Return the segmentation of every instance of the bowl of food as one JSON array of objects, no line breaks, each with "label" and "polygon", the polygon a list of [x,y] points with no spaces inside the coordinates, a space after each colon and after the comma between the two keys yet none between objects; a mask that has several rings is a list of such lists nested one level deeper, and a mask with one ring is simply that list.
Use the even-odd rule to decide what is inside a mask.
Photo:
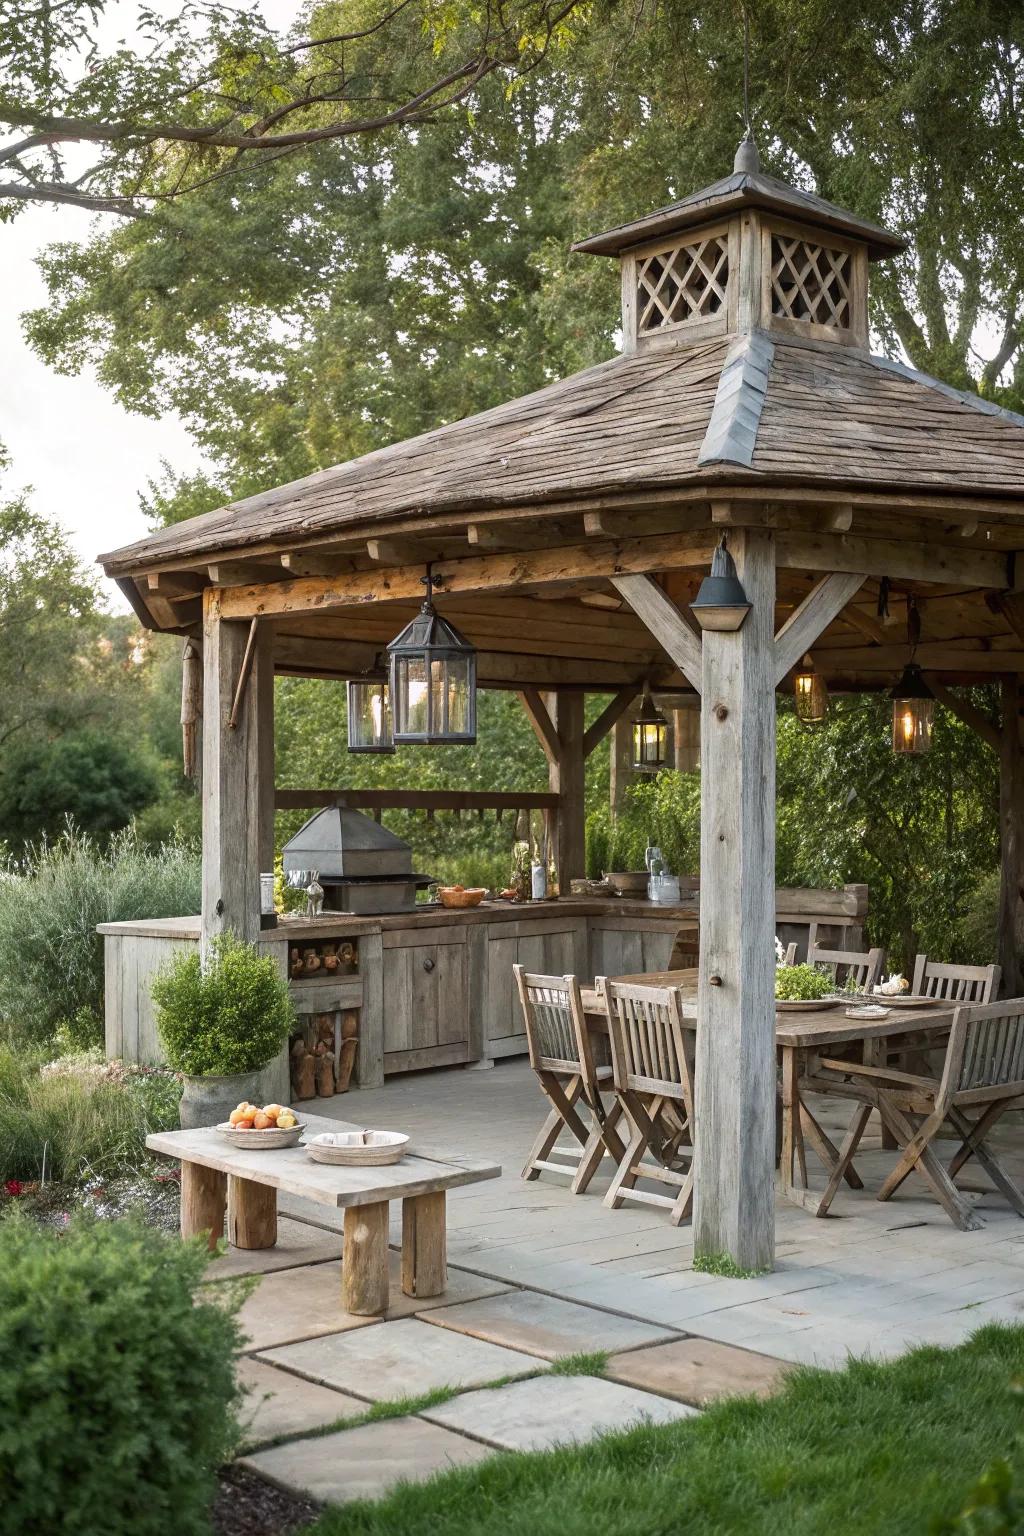
[{"label": "bowl of food", "polygon": [[265,1150],[288,1147],[298,1143],[305,1125],[291,1108],[274,1103],[261,1107],[242,1102],[231,1114],[228,1121],[217,1125],[216,1129],[223,1139],[235,1146]]},{"label": "bowl of food", "polygon": [[410,1138],[406,1134],[383,1130],[364,1129],[350,1131],[328,1132],[317,1135],[306,1144],[307,1155],[313,1160],[327,1164],[347,1166],[381,1166],[396,1163],[405,1155]]},{"label": "bowl of food", "polygon": [[456,885],[445,887],[438,887],[437,894],[441,904],[447,908],[457,909],[474,907],[480,904],[486,894],[486,888],[466,888],[461,885]]}]

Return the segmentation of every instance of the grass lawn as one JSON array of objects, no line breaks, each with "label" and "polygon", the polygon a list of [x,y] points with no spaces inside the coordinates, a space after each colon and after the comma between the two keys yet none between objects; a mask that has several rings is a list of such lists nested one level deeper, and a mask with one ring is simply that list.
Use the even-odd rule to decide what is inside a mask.
[{"label": "grass lawn", "polygon": [[[1024,1427],[1024,1409],[1010,1384],[1024,1373],[1024,1328],[988,1326],[957,1350],[921,1349],[891,1364],[853,1362],[841,1372],[801,1371],[769,1402],[740,1398],[718,1404],[693,1421],[670,1426],[644,1426],[584,1447],[525,1455],[502,1455],[476,1468],[454,1471],[421,1486],[405,1485],[384,1501],[337,1507],[324,1515],[309,1536],[556,1536],[688,1536],[692,1533],[766,1533],[781,1536],[926,1536],[962,1509],[971,1490],[992,1459],[1003,1454],[1023,1465],[1015,1440]],[[956,1531],[1021,1531],[1021,1522],[955,1526]]]}]

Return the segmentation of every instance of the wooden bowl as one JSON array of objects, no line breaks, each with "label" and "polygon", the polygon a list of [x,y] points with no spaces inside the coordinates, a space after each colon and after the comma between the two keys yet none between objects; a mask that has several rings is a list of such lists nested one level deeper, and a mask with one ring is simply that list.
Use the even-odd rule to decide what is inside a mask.
[{"label": "wooden bowl", "polygon": [[217,1124],[216,1129],[223,1139],[233,1146],[255,1150],[273,1150],[296,1145],[299,1141],[306,1124],[300,1120],[294,1127],[279,1129],[275,1126],[257,1130],[252,1128],[241,1130],[227,1122]]},{"label": "wooden bowl", "polygon": [[366,1130],[362,1131],[323,1133],[305,1144],[310,1159],[327,1164],[349,1166],[380,1166],[397,1163],[405,1154],[410,1139],[408,1135],[390,1131]]},{"label": "wooden bowl", "polygon": [[622,895],[636,895],[646,897],[647,893],[649,876],[646,870],[641,872],[606,872],[604,878],[616,892]]},{"label": "wooden bowl", "polygon": [[486,893],[486,888],[472,888],[460,890],[446,887],[439,887],[437,893],[442,905],[448,908],[458,909],[474,907],[480,904]]}]

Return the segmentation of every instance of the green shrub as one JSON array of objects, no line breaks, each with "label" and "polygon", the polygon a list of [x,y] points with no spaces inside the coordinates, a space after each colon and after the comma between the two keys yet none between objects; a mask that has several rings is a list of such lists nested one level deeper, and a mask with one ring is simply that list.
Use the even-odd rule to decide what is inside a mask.
[{"label": "green shrub", "polygon": [[44,1066],[39,1053],[18,1052],[0,1044],[0,1179],[72,1181],[94,1173],[108,1177],[148,1166],[145,1137],[155,1131],[177,1128],[181,1084],[170,1074],[84,1057]]},{"label": "green shrub", "polygon": [[198,852],[190,845],[172,842],[156,850],[144,848],[132,831],[116,835],[104,850],[93,840],[69,827],[58,841],[31,849],[23,863],[0,874],[0,1020],[8,1037],[39,1042],[53,1037],[61,1023],[78,1019],[75,1041],[88,1043],[80,1028],[83,1017],[94,1020],[91,1044],[102,1042],[103,992],[103,942],[95,927],[102,922],[192,914],[200,910],[200,874]]},{"label": "green shrub", "polygon": [[203,1299],[199,1286],[208,1256],[200,1242],[180,1243],[130,1220],[104,1223],[79,1219],[58,1238],[14,1214],[0,1226],[0,1536],[22,1536],[28,1532],[74,1531],[84,1536],[209,1536],[208,1510],[215,1488],[215,1471],[236,1445],[234,1359],[241,1341],[232,1306]]},{"label": "green shrub", "polygon": [[237,1074],[259,1070],[272,1061],[286,1040],[295,1018],[286,978],[279,971],[275,960],[229,934],[217,940],[205,971],[196,950],[180,951],[154,979],[152,993],[160,1035],[170,1067],[192,1076]]},{"label": "green shrub", "polygon": [[976,886],[967,904],[963,920],[964,960],[976,964],[990,964],[996,961],[998,939],[997,932],[1000,894],[1000,873],[996,870],[982,877]]},{"label": "green shrub", "polygon": [[793,966],[779,966],[776,970],[775,996],[782,1000],[814,1000],[822,998],[835,991],[835,981],[829,974],[807,963]]},{"label": "green shrub", "polygon": [[599,806],[588,816],[586,824],[586,867],[589,878],[599,878],[605,871],[643,870],[645,849],[651,843],[661,848],[668,871],[677,874],[693,874],[699,870],[700,838],[700,774],[664,770],[648,779],[638,781],[629,787],[619,812],[613,817],[607,804]]}]

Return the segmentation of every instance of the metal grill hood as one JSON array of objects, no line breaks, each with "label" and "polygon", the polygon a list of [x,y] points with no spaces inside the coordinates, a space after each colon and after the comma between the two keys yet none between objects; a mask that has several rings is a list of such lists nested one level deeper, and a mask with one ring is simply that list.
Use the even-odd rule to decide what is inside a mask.
[{"label": "metal grill hood", "polygon": [[412,871],[412,853],[410,845],[369,817],[351,809],[333,805],[319,812],[308,820],[284,846],[282,852],[284,871],[315,869],[322,875],[337,878],[366,878],[409,875]]}]

